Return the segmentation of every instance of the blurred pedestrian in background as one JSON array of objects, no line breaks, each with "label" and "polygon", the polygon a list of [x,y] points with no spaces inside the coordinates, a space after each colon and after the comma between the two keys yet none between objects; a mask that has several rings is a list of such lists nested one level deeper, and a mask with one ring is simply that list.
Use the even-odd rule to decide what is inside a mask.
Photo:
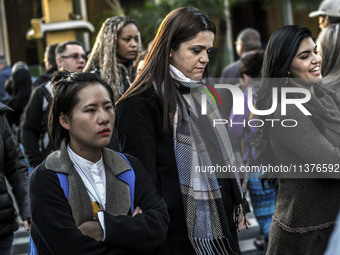
[{"label": "blurred pedestrian in background", "polygon": [[[23,122],[21,126],[21,141],[24,148],[24,151],[29,160],[30,165],[34,168],[39,165],[54,148],[49,136],[47,124],[51,100],[51,92],[52,86],[50,81],[47,82],[38,86],[33,92],[26,107],[24,114]],[[82,43],[75,41],[66,41],[57,45],[56,52],[56,60],[59,70],[66,70],[72,72],[81,72],[85,65],[87,57]]]},{"label": "blurred pedestrian in background", "polygon": [[11,75],[11,68],[12,67],[8,66],[6,57],[4,55],[0,54],[0,102],[6,102],[7,99],[8,101],[9,96],[6,92],[4,88],[6,81]]},{"label": "blurred pedestrian in background", "polygon": [[6,111],[10,110],[8,107],[1,103],[0,104],[0,205],[1,203],[0,212],[0,255],[11,255],[11,251],[14,235],[14,231],[18,230],[18,225],[17,216],[11,195],[9,194],[8,187],[6,183],[6,178],[12,187],[12,191],[18,204],[20,215],[24,223],[24,227],[26,231],[30,231],[30,222],[31,216],[29,211],[28,196],[28,168],[24,160],[24,158],[19,145],[14,136],[5,116]]},{"label": "blurred pedestrian in background", "polygon": [[320,54],[323,59],[322,65],[323,85],[327,86],[336,91],[336,92],[340,98],[340,60],[339,56],[340,48],[340,23],[338,24],[333,24],[321,31],[318,37],[317,42]]},{"label": "blurred pedestrian in background", "polygon": [[[224,84],[240,84],[240,68],[242,63],[241,59],[249,53],[251,53],[255,50],[260,49],[262,45],[260,33],[256,30],[252,28],[245,28],[238,33],[237,39],[235,43],[237,55],[240,56],[238,60],[230,64],[223,69],[220,82]],[[235,137],[231,136],[230,138],[236,160],[236,163],[239,168],[242,164],[242,150],[240,140]],[[224,103],[224,107],[228,110],[226,110],[229,118],[230,116],[231,110],[233,103],[233,98],[231,93],[228,89],[224,91],[226,99]],[[239,88],[243,89],[242,86]]]},{"label": "blurred pedestrian in background", "polygon": [[20,138],[19,132],[21,121],[21,117],[28,102],[30,97],[31,91],[32,82],[31,80],[31,76],[28,70],[24,69],[14,70],[10,78],[12,80],[12,84],[10,97],[7,103],[7,105],[13,109],[14,111],[7,112],[7,118],[9,123],[17,137],[19,142],[19,136]]},{"label": "blurred pedestrian in background", "polygon": [[56,56],[55,52],[56,48],[58,45],[58,43],[55,43],[50,45],[45,48],[44,56],[44,60],[45,68],[46,72],[42,75],[38,77],[35,81],[32,86],[33,88],[37,87],[42,84],[44,84],[51,80],[53,73],[57,71],[58,69],[58,67],[56,61]]},{"label": "blurred pedestrian in background", "polygon": [[223,69],[221,77],[224,84],[235,84],[239,83],[239,78],[241,78],[239,71],[241,64],[241,60],[243,56],[247,55],[247,53],[256,50],[260,49],[262,46],[260,33],[256,30],[252,28],[245,28],[239,32],[236,42],[235,41],[237,55],[240,56],[238,60],[230,64]]},{"label": "blurred pedestrian in background", "polygon": [[[264,50],[256,50],[250,52],[241,59],[241,66],[239,71],[242,78],[240,84],[236,84],[244,90],[244,107],[245,111],[243,115],[234,115],[232,111],[230,118],[230,123],[235,123],[229,125],[228,132],[231,137],[241,140],[241,144],[243,160],[243,164],[246,166],[257,167],[258,171],[250,172],[245,174],[243,186],[246,186],[249,193],[254,214],[258,222],[261,229],[261,236],[257,237],[254,242],[255,246],[266,253],[269,237],[269,229],[275,208],[276,194],[276,187],[271,186],[266,183],[262,184],[260,177],[263,173],[257,158],[257,154],[255,149],[256,137],[256,129],[255,125],[249,126],[247,122],[253,119],[253,115],[250,111],[248,105],[248,88],[252,88],[253,102],[260,85],[261,70],[263,62]],[[241,123],[245,123],[245,125],[239,124]]]},{"label": "blurred pedestrian in background", "polygon": [[[165,254],[157,249],[165,240],[169,220],[165,202],[158,194],[151,179],[144,170],[141,163],[129,155],[123,156],[104,147],[109,143],[114,125],[115,117],[113,95],[112,88],[97,77],[94,73],[72,73],[65,71],[56,73],[52,81],[53,85],[53,98],[49,119],[49,131],[57,150],[48,156],[45,162],[37,167],[31,174],[29,186],[30,204],[32,215],[32,228],[31,235],[37,248],[38,254],[156,254]],[[68,194],[67,200],[58,177],[57,173],[66,175],[68,183],[63,183],[68,189]],[[130,175],[129,180],[121,180],[121,174]]]}]

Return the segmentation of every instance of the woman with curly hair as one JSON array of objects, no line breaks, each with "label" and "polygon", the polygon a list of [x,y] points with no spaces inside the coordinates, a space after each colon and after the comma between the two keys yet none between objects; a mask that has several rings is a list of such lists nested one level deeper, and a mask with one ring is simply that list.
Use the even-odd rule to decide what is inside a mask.
[{"label": "woman with curly hair", "polygon": [[107,82],[113,89],[115,101],[129,88],[135,76],[135,71],[133,65],[136,58],[141,48],[139,31],[134,20],[128,17],[119,16],[115,16],[107,19],[103,24],[97,36],[96,40],[85,68],[83,72],[95,72],[99,73],[101,78]]}]

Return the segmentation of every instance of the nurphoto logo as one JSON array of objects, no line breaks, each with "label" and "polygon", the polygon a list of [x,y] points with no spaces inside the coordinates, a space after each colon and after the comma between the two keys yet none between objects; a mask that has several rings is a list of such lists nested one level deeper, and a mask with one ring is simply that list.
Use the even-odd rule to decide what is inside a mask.
[{"label": "nurphoto logo", "polygon": [[[305,88],[291,87],[282,87],[280,93],[278,93],[278,88],[272,88],[272,104],[269,109],[261,110],[255,108],[254,104],[253,91],[253,87],[248,87],[245,92],[242,91],[238,86],[227,84],[217,84],[213,87],[209,85],[203,84],[213,92],[213,94],[208,89],[201,89],[207,93],[202,93],[201,102],[201,115],[207,115],[207,94],[211,97],[216,106],[217,104],[213,95],[214,94],[218,99],[222,107],[222,101],[220,95],[224,90],[228,90],[231,92],[233,101],[232,106],[234,116],[235,115],[245,115],[245,104],[253,115],[263,116],[270,115],[276,111],[278,106],[279,96],[280,96],[281,115],[286,117],[287,111],[287,105],[294,105],[305,115],[311,115],[311,113],[307,110],[303,104],[308,102],[311,97],[311,92]],[[282,120],[270,118],[263,120],[253,118],[247,121],[245,119],[241,122],[232,122],[232,120],[224,119],[213,119],[213,126],[220,125],[242,125],[244,128],[247,124],[250,127],[261,127],[264,125],[264,121],[270,122],[272,127],[278,122],[284,127],[294,127],[298,124],[296,120],[292,119],[284,119]],[[290,98],[287,96],[291,93],[302,95],[297,98]],[[244,92],[247,93],[247,102],[245,102]],[[215,90],[218,89],[219,93]]]}]

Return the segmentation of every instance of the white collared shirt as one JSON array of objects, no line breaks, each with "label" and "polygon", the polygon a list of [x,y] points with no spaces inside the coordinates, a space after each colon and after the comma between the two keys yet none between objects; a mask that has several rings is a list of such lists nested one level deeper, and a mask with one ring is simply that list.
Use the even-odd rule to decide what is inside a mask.
[{"label": "white collared shirt", "polygon": [[67,150],[70,158],[76,170],[80,176],[85,186],[92,201],[99,203],[101,209],[105,209],[106,201],[106,182],[105,169],[102,156],[98,162],[94,163],[78,155],[71,149],[69,145],[67,145]]}]

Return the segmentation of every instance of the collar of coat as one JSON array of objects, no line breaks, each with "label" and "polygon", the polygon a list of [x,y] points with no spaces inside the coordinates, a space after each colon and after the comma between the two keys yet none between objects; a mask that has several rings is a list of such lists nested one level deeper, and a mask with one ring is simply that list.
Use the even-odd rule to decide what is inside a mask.
[{"label": "collar of coat", "polygon": [[[91,201],[84,184],[80,176],[73,166],[73,164],[68,155],[65,142],[62,142],[60,150],[55,151],[48,156],[45,162],[46,169],[65,174],[68,176],[69,188],[69,199],[68,201],[71,207],[73,216],[77,226],[86,221],[93,221],[93,214]],[[128,184],[118,179],[117,176],[126,171],[131,169],[128,163],[117,153],[109,149],[104,148],[102,153],[104,162],[106,179],[106,206],[105,211],[115,216],[120,215],[127,215],[130,208],[130,193]],[[132,207],[130,211],[134,211]]]},{"label": "collar of coat", "polygon": [[0,113],[8,111],[15,111],[13,109],[4,104],[0,102]]}]

